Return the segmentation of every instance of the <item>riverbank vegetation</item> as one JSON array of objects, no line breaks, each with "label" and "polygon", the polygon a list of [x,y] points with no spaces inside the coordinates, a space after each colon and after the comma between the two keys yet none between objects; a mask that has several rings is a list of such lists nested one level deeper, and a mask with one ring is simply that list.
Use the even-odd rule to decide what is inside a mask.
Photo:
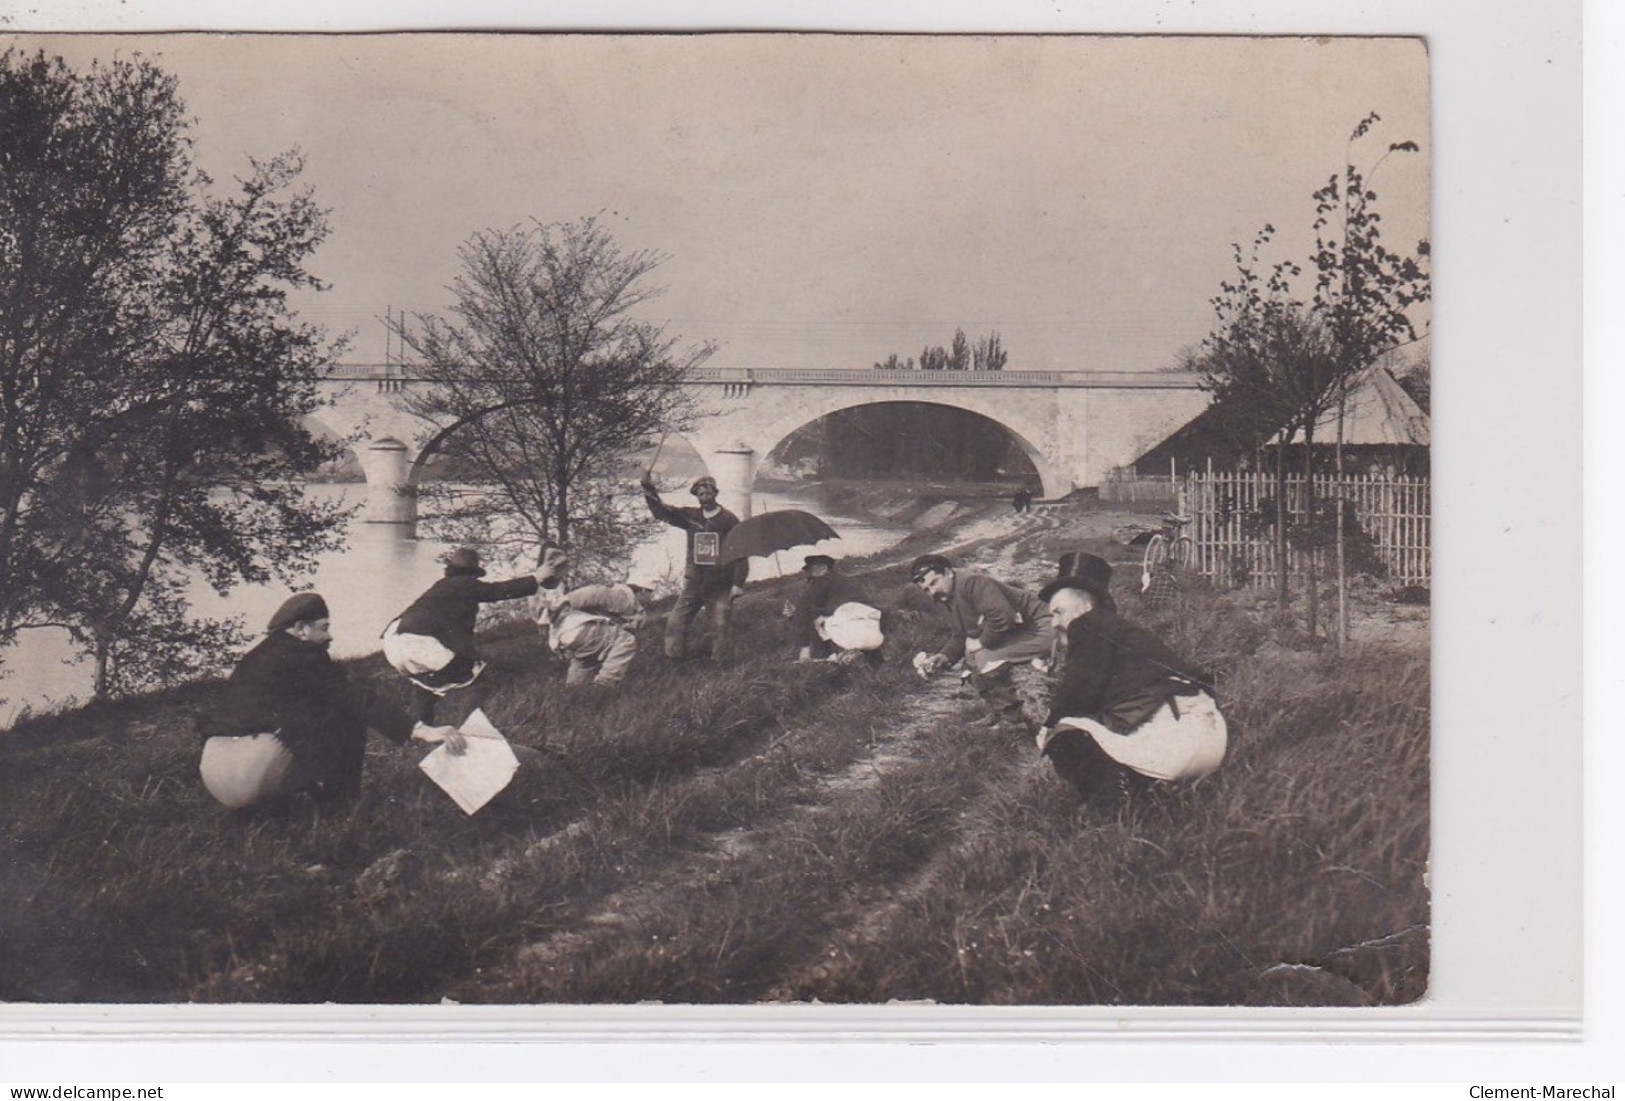
[{"label": "riverbank vegetation", "polygon": [[[571,694],[526,622],[505,623],[490,633],[491,718],[520,748],[524,764],[510,789],[469,818],[416,771],[416,754],[375,742],[360,802],[338,813],[228,814],[212,803],[196,779],[197,723],[219,691],[213,682],[31,722],[0,738],[0,998],[16,1001],[247,1002],[874,1002],[927,999],[950,1004],[1361,1005],[1408,1003],[1427,989],[1428,677],[1425,640],[1370,641],[1327,652],[1283,622],[1267,599],[1189,589],[1175,605],[1149,614],[1134,605],[1131,568],[1120,568],[1120,602],[1218,675],[1234,738],[1225,767],[1195,786],[1136,801],[1111,814],[1080,807],[1026,740],[988,734],[979,703],[946,680],[916,680],[906,657],[940,640],[941,621],[895,565],[879,565],[860,580],[888,610],[888,662],[878,670],[795,664],[777,608],[797,579],[755,584],[739,605],[736,661],[668,663],[646,639],[630,681],[616,694]],[[1074,524],[1010,519],[1010,533],[956,549],[965,559],[1052,563],[1061,549],[1117,550]],[[399,681],[374,657],[353,664],[354,674],[397,692]]]},{"label": "riverbank vegetation", "polygon": [[60,58],[9,48],[0,52],[0,116],[6,120],[6,167],[0,174],[0,650],[29,628],[61,628],[91,667],[98,697],[143,689],[193,673],[242,640],[233,624],[192,615],[186,583],[200,575],[221,592],[236,584],[295,578],[336,541],[340,515],[305,498],[300,482],[333,455],[300,422],[317,407],[316,381],[337,348],[321,329],[301,322],[288,306],[289,294],[322,287],[306,265],[328,234],[327,216],[301,181],[302,159],[296,151],[248,161],[234,187],[216,186],[194,161],[192,123],[174,78],[139,55],[74,69]]}]

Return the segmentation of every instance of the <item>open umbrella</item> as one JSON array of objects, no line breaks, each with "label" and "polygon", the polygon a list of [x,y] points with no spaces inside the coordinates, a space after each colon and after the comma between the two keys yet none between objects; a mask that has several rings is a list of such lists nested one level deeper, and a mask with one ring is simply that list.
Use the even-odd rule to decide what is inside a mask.
[{"label": "open umbrella", "polygon": [[719,562],[725,563],[748,557],[766,557],[778,551],[815,543],[828,538],[839,538],[839,534],[818,517],[801,510],[784,510],[763,513],[740,522],[727,533],[721,544]]}]

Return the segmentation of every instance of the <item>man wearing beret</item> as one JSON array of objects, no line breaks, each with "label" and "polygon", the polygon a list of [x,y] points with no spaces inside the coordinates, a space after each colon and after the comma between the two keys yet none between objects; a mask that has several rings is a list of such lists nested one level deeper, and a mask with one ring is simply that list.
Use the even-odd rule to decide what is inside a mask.
[{"label": "man wearing beret", "polygon": [[710,656],[719,662],[728,656],[732,601],[741,594],[749,572],[746,558],[720,565],[721,544],[728,532],[739,523],[738,517],[717,502],[718,485],[709,475],[694,481],[690,490],[699,502],[698,507],[678,507],[664,504],[650,473],[646,471],[640,483],[650,515],[686,533],[684,586],[666,622],[664,650],[667,657],[679,661],[685,654],[685,641],[691,623],[702,607],[711,606],[713,638]]},{"label": "man wearing beret", "polygon": [[1066,632],[1067,657],[1037,744],[1061,774],[1090,802],[1117,800],[1127,790],[1154,782],[1192,781],[1218,768],[1226,750],[1227,728],[1208,677],[1174,654],[1160,639],[1117,614],[1107,589],[1110,566],[1091,554],[1063,557],[1060,576],[1040,591],[1057,627]]},{"label": "man wearing beret", "polygon": [[233,809],[265,804],[308,790],[322,803],[353,798],[360,791],[366,733],[369,728],[397,744],[446,742],[452,754],[464,752],[465,739],[456,729],[416,723],[386,698],[352,681],[327,653],[331,640],[329,612],[321,595],[304,592],[286,600],[269,621],[266,637],[240,659],[226,683],[220,709],[206,724],[200,771],[205,786],[218,801]]},{"label": "man wearing beret", "polygon": [[1056,641],[1048,609],[1030,592],[977,571],[955,568],[949,559],[931,553],[915,559],[910,568],[910,579],[946,611],[954,627],[949,642],[938,652],[915,662],[922,675],[929,676],[963,659],[973,685],[991,710],[988,726],[1028,729],[1011,677],[1013,665],[1050,659]]}]

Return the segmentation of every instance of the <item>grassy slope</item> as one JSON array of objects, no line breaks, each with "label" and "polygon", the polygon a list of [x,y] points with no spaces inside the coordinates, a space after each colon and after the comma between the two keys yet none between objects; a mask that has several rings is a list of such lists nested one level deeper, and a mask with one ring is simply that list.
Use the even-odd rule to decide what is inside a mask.
[{"label": "grassy slope", "polygon": [[[535,748],[512,788],[470,819],[415,772],[416,754],[374,741],[363,800],[334,817],[224,815],[195,781],[195,718],[218,690],[214,684],[49,720],[0,738],[0,999],[62,1001],[708,1001],[924,999],[987,1004],[1392,1004],[1421,996],[1427,977],[1427,667],[1418,650],[1368,644],[1337,656],[1299,647],[1247,598],[1194,593],[1154,624],[1195,659],[1219,670],[1236,738],[1225,768],[1204,782],[1107,816],[1081,809],[1027,745],[979,730],[980,707],[945,680],[922,685],[900,658],[939,638],[940,622],[892,568],[867,579],[891,604],[891,662],[879,672],[790,665],[777,605],[794,580],[753,591],[738,608],[740,659],[727,667],[669,664],[647,643],[627,689],[607,700],[566,694],[527,626],[504,627],[487,640],[496,690],[487,711],[517,743]],[[1031,521],[979,550],[1028,563],[1080,544],[1075,530]],[[356,664],[356,675],[394,682],[376,657]]]}]

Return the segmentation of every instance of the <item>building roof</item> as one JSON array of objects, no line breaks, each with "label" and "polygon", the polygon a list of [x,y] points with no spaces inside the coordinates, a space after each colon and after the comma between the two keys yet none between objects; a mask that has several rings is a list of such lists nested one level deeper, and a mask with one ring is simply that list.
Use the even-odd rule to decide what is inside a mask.
[{"label": "building roof", "polygon": [[[1380,366],[1374,366],[1357,375],[1349,384],[1344,413],[1343,442],[1346,446],[1431,446],[1430,418],[1401,386],[1389,370]],[[1338,411],[1335,404],[1316,424],[1316,443],[1334,444],[1337,436]],[[1302,434],[1301,430],[1292,437],[1292,443],[1302,443]]]}]

